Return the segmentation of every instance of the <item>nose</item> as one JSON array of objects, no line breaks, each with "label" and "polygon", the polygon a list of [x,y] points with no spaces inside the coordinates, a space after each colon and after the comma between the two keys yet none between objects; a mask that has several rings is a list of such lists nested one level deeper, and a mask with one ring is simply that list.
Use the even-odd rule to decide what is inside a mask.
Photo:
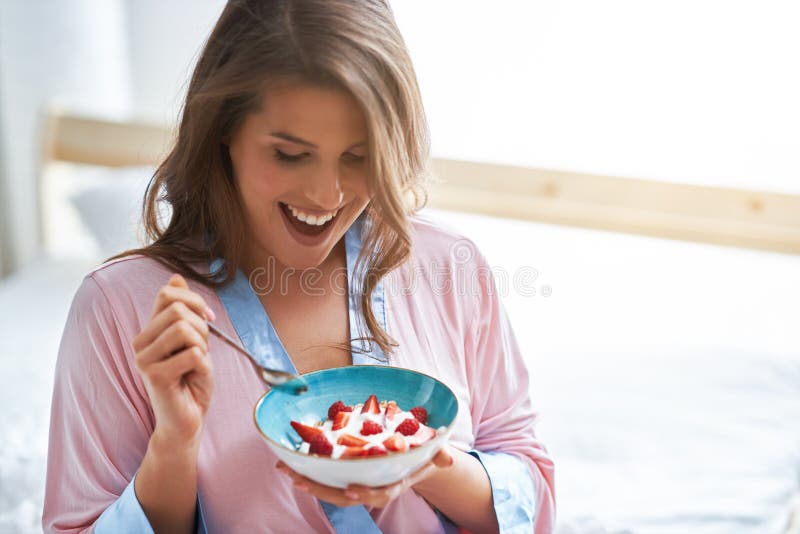
[{"label": "nose", "polygon": [[321,172],[310,177],[305,188],[305,193],[308,199],[313,202],[318,209],[328,211],[336,209],[341,203],[344,196],[341,185],[338,169],[334,169]]}]

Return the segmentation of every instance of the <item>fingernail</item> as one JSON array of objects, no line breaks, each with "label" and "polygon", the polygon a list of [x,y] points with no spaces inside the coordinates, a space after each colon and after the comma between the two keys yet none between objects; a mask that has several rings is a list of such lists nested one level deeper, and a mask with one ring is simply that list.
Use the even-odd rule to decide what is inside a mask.
[{"label": "fingernail", "polygon": [[359,494],[351,490],[347,490],[346,489],[345,494],[349,499],[354,500],[358,500],[360,496],[359,495]]},{"label": "fingernail", "polygon": [[207,319],[212,322],[216,320],[216,316],[212,309],[209,307],[207,305],[205,311]]}]

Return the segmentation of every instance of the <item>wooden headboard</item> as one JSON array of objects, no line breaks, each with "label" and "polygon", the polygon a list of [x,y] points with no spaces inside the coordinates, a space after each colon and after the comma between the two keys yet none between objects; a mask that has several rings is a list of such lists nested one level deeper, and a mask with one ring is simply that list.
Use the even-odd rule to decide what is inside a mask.
[{"label": "wooden headboard", "polygon": [[[429,186],[429,207],[549,223],[796,254],[800,254],[800,195],[795,195],[679,184],[646,180],[433,158],[430,164],[437,181]],[[44,162],[61,161],[117,167],[155,164],[166,154],[173,137],[172,131],[164,125],[102,120],[54,112],[47,119]]]}]

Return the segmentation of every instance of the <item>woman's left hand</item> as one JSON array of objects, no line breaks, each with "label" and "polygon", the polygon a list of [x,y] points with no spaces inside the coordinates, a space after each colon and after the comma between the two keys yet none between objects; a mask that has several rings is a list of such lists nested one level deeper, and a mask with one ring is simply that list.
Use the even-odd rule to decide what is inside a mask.
[{"label": "woman's left hand", "polygon": [[408,477],[396,483],[380,487],[372,487],[357,485],[351,485],[344,489],[327,486],[313,481],[295,472],[280,461],[276,465],[277,469],[291,478],[295,487],[308,492],[320,500],[342,507],[357,505],[365,505],[370,507],[383,508],[406,491],[436,473],[440,469],[445,469],[451,467],[455,459],[446,444],[434,455],[433,459]]}]

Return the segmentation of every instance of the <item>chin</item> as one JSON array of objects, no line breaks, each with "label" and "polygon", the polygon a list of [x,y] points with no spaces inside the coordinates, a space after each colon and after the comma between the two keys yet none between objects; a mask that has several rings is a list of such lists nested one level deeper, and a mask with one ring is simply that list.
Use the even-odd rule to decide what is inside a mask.
[{"label": "chin", "polygon": [[292,268],[296,270],[302,270],[320,267],[324,262],[331,251],[326,249],[321,252],[315,251],[308,251],[294,250],[277,256],[278,263],[288,268]]}]

